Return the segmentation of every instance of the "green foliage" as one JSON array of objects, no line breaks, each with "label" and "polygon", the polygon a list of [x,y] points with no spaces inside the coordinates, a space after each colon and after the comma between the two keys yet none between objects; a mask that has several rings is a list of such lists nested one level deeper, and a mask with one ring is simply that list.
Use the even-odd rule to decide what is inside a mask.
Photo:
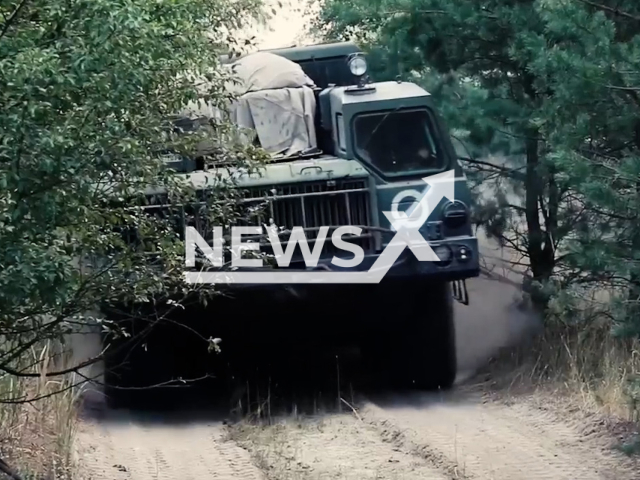
[{"label": "green foliage", "polygon": [[[640,247],[638,180],[640,137],[639,97],[640,53],[640,4],[631,0],[533,0],[516,2],[495,0],[426,1],[402,0],[322,0],[316,29],[328,38],[357,40],[370,52],[375,74],[382,79],[398,75],[425,85],[434,95],[449,125],[461,136],[474,160],[465,164],[486,190],[492,181],[499,191],[480,199],[478,216],[490,233],[527,257],[535,284],[541,304],[546,305],[552,291],[569,286],[579,292],[591,287],[613,287],[624,294],[612,307],[614,316],[623,323],[625,333],[640,333],[636,304],[640,298],[638,262]],[[495,157],[479,164],[477,158],[489,155],[505,155],[508,161],[497,166]]]},{"label": "green foliage", "polygon": [[[419,2],[392,0],[345,2],[341,0],[325,0],[317,27],[331,38],[352,36],[372,52],[372,59],[385,66],[377,71],[382,77],[396,75],[422,83],[433,94],[446,121],[457,132],[456,137],[465,144],[472,160],[467,167],[479,185],[477,220],[482,220],[489,234],[519,251],[530,260],[533,277],[540,282],[550,281],[555,265],[555,251],[560,241],[558,215],[559,203],[557,190],[547,188],[552,173],[548,167],[544,143],[538,122],[547,93],[537,90],[527,47],[543,30],[543,20],[535,13],[534,2],[510,2],[467,0],[456,2],[437,0]],[[507,162],[497,160],[475,161],[490,154],[510,156]],[[541,213],[551,206],[555,210],[548,221],[541,222]],[[525,198],[518,198],[518,190],[523,190]]]},{"label": "green foliage", "polygon": [[537,77],[537,89],[549,89],[554,94],[543,103],[542,128],[552,151],[550,157],[566,183],[572,187],[568,194],[574,207],[582,212],[580,220],[569,233],[567,264],[572,270],[571,280],[573,284],[612,288],[614,292],[613,313],[619,324],[618,333],[626,335],[640,335],[640,324],[638,320],[640,233],[638,222],[640,211],[640,141],[639,130],[640,98],[638,94],[640,66],[640,37],[637,33],[640,22],[640,6],[634,2],[618,2],[619,14],[608,10],[608,2],[584,5],[589,2],[540,2],[536,6],[536,10],[545,23],[545,31],[537,42],[544,40],[545,54],[533,57],[532,67]]},{"label": "green foliage", "polygon": [[640,438],[636,438],[631,441],[620,444],[622,445],[617,446],[617,450],[629,456],[634,456],[640,454]]},{"label": "green foliage", "polygon": [[[170,222],[139,214],[145,199],[139,193],[151,186],[163,189],[173,201],[184,200],[193,194],[163,163],[162,152],[189,154],[203,134],[176,135],[169,120],[189,102],[201,99],[222,107],[229,99],[224,87],[229,75],[218,63],[218,56],[234,46],[233,34],[260,14],[260,0],[32,0],[0,2],[0,243],[0,331],[5,336],[0,349],[0,369],[11,368],[34,343],[70,332],[96,320],[77,316],[94,308],[97,300],[144,300],[184,290],[181,279],[184,249]],[[230,159],[240,165],[260,159],[255,151],[220,142],[213,159]],[[123,241],[122,228],[134,228],[142,240],[133,250]],[[214,194],[214,216],[225,216],[230,209]],[[219,139],[229,127],[220,122],[212,131]]]}]

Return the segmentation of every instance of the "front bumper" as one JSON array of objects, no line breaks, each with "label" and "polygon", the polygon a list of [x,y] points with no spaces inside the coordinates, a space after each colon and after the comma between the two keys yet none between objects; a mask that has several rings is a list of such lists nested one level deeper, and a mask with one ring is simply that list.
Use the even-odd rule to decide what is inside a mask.
[{"label": "front bumper", "polygon": [[[436,242],[429,242],[433,249],[446,244],[451,250],[453,254],[448,262],[419,261],[408,247],[398,257],[383,277],[383,281],[404,280],[414,280],[418,282],[450,282],[480,276],[478,240],[474,237],[458,237]],[[313,267],[306,266],[303,261],[293,262],[286,268],[252,268],[232,269],[228,272],[253,272],[257,273],[286,271],[287,272],[370,272],[382,252],[368,253],[358,266],[349,268],[339,267],[331,263],[334,257],[322,258],[318,261],[318,265]],[[220,286],[236,289],[249,289],[253,288],[278,287],[278,285],[267,285],[263,282],[259,283],[244,282],[240,283],[231,282]],[[296,285],[297,281],[289,283],[279,283],[280,288],[287,285]],[[463,250],[467,254],[463,257],[457,254]],[[332,284],[331,280],[317,283]],[[345,254],[345,259],[350,259],[349,254]],[[312,287],[313,283],[307,286]]]},{"label": "front bumper", "polygon": [[[407,247],[394,263],[385,276],[385,278],[425,277],[434,281],[452,281],[475,277],[479,275],[479,259],[477,238],[472,237],[464,237],[438,242],[429,242],[433,249],[444,244],[454,253],[449,263],[443,264],[439,262],[419,261]],[[369,271],[378,259],[382,252],[365,255],[364,261],[355,268],[341,268],[331,264],[331,258],[320,260],[317,267],[312,268],[306,267],[302,264],[296,265],[297,269],[308,271],[320,270],[329,271]],[[463,261],[454,254],[464,248],[468,258]]]}]

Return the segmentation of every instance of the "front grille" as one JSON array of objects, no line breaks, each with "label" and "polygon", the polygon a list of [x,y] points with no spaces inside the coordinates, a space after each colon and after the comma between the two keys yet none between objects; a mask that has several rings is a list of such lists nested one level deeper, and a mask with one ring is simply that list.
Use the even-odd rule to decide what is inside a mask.
[{"label": "front grille", "polygon": [[[303,227],[312,252],[321,226],[330,227],[320,258],[331,258],[337,253],[351,255],[335,248],[330,239],[333,231],[342,226],[356,226],[363,227],[362,233],[358,237],[343,235],[343,240],[361,246],[366,253],[374,250],[374,232],[365,228],[371,226],[371,208],[367,179],[340,179],[336,180],[286,184],[235,189],[235,203],[242,220],[232,221],[231,226],[262,226],[274,224],[282,231],[279,239],[285,252],[291,229],[295,227]],[[159,217],[172,217],[177,232],[183,238],[185,225],[194,226],[203,238],[211,243],[212,224],[206,216],[204,203],[197,208],[195,204],[185,208],[168,205],[166,198],[154,197],[152,204],[145,208],[147,213]],[[270,244],[265,236],[254,238],[243,234],[243,241],[251,240],[260,241],[262,253],[273,254]],[[297,246],[292,257],[293,263],[303,259],[299,246]],[[230,240],[231,231],[225,231],[225,236]],[[205,195],[199,195],[205,202]],[[228,262],[231,255],[225,255]]]},{"label": "front grille", "polygon": [[[295,227],[304,227],[311,250],[317,238],[320,227],[330,227],[327,239],[335,229],[341,226],[371,227],[370,197],[366,180],[343,179],[339,180],[247,188],[242,190],[243,202],[247,205],[261,206],[259,213],[244,221],[236,223],[239,225],[265,225],[274,224],[285,232],[280,238],[284,249],[289,237],[288,231]],[[344,240],[361,246],[367,253],[373,249],[373,233],[363,228],[362,234],[357,237],[342,236]],[[335,246],[326,241],[320,258],[331,257],[336,253]],[[263,241],[262,250],[272,254],[269,244]],[[303,258],[297,247],[292,260]]]}]

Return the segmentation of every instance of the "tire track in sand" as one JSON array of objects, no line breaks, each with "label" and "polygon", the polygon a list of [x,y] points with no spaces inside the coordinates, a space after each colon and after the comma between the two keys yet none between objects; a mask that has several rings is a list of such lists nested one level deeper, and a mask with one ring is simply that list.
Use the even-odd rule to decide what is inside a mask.
[{"label": "tire track in sand", "polygon": [[204,420],[174,421],[169,418],[156,418],[151,421],[127,413],[100,421],[84,420],[76,436],[82,480],[199,480],[203,479],[238,480],[454,480],[628,480],[640,478],[627,459],[608,450],[605,439],[584,428],[584,423],[558,417],[557,412],[540,408],[524,398],[517,399],[510,405],[496,401],[484,401],[479,395],[467,396],[459,390],[451,395],[407,394],[365,401],[355,415],[328,414],[308,419],[283,418],[268,426],[238,424],[229,430],[220,423]]},{"label": "tire track in sand", "polygon": [[76,437],[77,446],[76,453],[82,480],[200,480],[205,479],[228,480],[265,480],[265,475],[252,463],[248,452],[226,440],[224,427],[220,422],[165,423],[161,421],[148,422],[124,413],[113,419],[82,421]]},{"label": "tire track in sand", "polygon": [[483,403],[480,398],[438,399],[436,395],[418,395],[366,402],[362,409],[363,418],[369,423],[376,426],[383,438],[439,465],[454,478],[493,480],[608,480],[638,479],[638,474],[625,465],[623,458],[607,451],[602,445],[589,440],[570,424],[560,421],[556,417],[520,402],[510,406],[500,403]]},{"label": "tire track in sand", "polygon": [[239,426],[232,428],[232,436],[245,448],[251,452],[257,464],[261,465],[269,475],[269,480],[448,480],[453,479],[427,459],[417,457],[404,449],[383,441],[375,427],[346,414],[335,414],[321,417],[294,421],[285,419],[272,426]]}]

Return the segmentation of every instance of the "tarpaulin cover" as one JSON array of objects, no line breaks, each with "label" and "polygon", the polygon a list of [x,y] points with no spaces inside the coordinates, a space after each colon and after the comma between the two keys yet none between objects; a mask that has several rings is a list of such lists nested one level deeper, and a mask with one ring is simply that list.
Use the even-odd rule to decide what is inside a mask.
[{"label": "tarpaulin cover", "polygon": [[315,85],[298,64],[277,55],[267,52],[258,52],[242,58],[231,65],[240,82],[237,87],[239,93],[244,93],[232,108],[232,119],[238,126],[255,131],[262,148],[274,155],[281,154],[288,156],[316,149],[317,145],[314,123],[316,104],[315,97],[312,89]]},{"label": "tarpaulin cover", "polygon": [[[316,108],[316,102],[313,89],[315,85],[298,64],[278,55],[267,52],[257,52],[241,58],[229,66],[234,72],[237,82],[227,85],[228,89],[237,96],[238,100],[229,106],[232,122],[249,133],[243,140],[250,143],[257,137],[262,148],[273,155],[289,156],[315,150],[317,143],[314,121]],[[183,110],[182,114],[191,118],[203,117],[221,120],[223,116],[217,109],[201,100],[197,102],[192,102]],[[207,89],[204,84],[198,88]]]}]

